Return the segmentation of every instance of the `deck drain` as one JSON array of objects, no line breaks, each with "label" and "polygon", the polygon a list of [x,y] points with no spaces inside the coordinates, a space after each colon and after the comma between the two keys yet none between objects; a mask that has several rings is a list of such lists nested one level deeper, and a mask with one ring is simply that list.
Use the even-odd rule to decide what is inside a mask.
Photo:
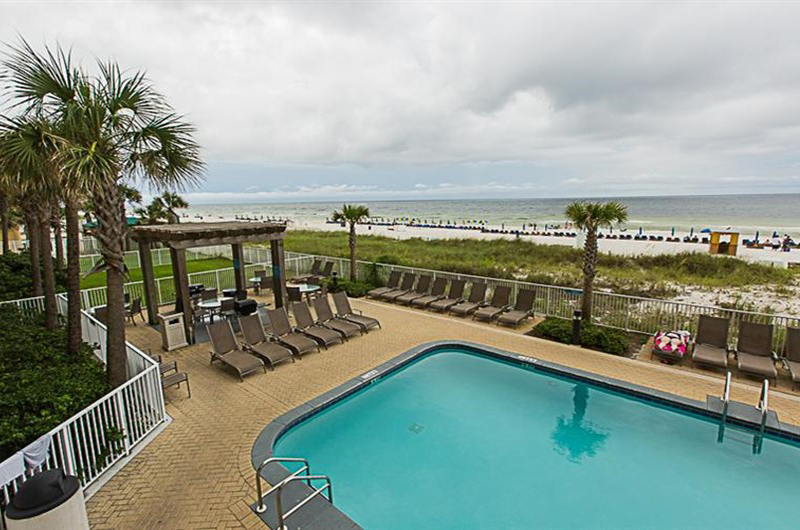
[{"label": "deck drain", "polygon": [[422,432],[424,428],[425,427],[417,423],[413,423],[409,428],[409,430],[416,434],[418,434]]}]

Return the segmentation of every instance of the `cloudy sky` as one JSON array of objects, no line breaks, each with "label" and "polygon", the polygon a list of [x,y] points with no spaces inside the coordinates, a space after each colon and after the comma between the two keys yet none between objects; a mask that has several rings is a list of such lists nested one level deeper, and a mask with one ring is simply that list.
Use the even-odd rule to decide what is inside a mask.
[{"label": "cloudy sky", "polygon": [[62,43],[89,69],[97,58],[113,58],[129,69],[143,69],[174,106],[196,125],[208,167],[205,184],[188,196],[194,202],[503,197],[566,197],[663,194],[800,192],[800,3],[665,2],[661,3],[389,2],[9,2],[0,0],[0,41],[13,44],[21,34],[35,45]]}]

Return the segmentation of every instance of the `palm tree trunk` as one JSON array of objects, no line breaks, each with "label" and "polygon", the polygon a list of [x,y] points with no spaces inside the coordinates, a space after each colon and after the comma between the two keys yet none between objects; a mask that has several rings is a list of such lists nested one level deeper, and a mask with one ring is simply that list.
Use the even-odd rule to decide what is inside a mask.
[{"label": "palm tree trunk", "polygon": [[356,281],[356,225],[353,221],[350,224],[349,240],[350,258],[350,280],[354,282]]},{"label": "palm tree trunk", "polygon": [[58,314],[55,287],[55,276],[50,235],[51,206],[43,203],[40,207],[40,219],[39,224],[40,234],[40,243],[42,258],[42,268],[45,314],[45,325],[47,329],[53,330],[57,328],[58,322]]},{"label": "palm tree trunk", "polygon": [[31,268],[32,296],[42,296],[43,292],[42,285],[42,278],[40,262],[40,235],[38,219],[34,212],[30,208],[26,208],[25,214],[26,230],[26,234],[28,242],[28,249]]},{"label": "palm tree trunk", "polygon": [[93,197],[98,225],[95,234],[100,244],[100,250],[106,266],[107,280],[107,374],[110,384],[116,387],[127,380],[126,363],[124,296],[123,290],[124,280],[124,237],[126,225],[123,199],[117,183],[115,179],[108,179],[99,183],[93,193]]},{"label": "palm tree trunk", "polygon": [[10,249],[9,238],[9,221],[8,217],[9,213],[8,202],[6,195],[0,193],[0,231],[2,231],[2,253],[5,254],[9,253]]},{"label": "palm tree trunk", "polygon": [[57,205],[53,208],[54,212],[52,219],[56,256],[56,264],[59,270],[64,270],[65,266],[65,262],[62,225],[60,214],[60,207]]},{"label": "palm tree trunk", "polygon": [[582,305],[582,322],[587,323],[591,323],[592,315],[593,291],[593,283],[596,273],[597,257],[597,236],[596,229],[591,228],[587,230],[587,236],[584,249],[583,280]]},{"label": "palm tree trunk", "polygon": [[80,221],[77,207],[74,201],[68,199],[65,203],[66,227],[67,242],[66,240],[67,267],[66,280],[68,301],[67,316],[68,352],[77,355],[82,343],[81,312],[80,274]]}]

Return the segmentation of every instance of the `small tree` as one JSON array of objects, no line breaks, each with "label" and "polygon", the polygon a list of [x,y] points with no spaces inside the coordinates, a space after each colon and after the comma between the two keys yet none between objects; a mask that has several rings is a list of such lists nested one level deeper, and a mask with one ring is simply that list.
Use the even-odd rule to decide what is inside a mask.
[{"label": "small tree", "polygon": [[158,202],[167,214],[167,222],[171,224],[178,223],[180,222],[180,217],[175,210],[185,208],[190,206],[186,200],[176,193],[166,191],[160,196],[154,199],[154,203]]},{"label": "small tree", "polygon": [[586,237],[583,256],[582,322],[591,323],[592,313],[593,283],[595,278],[598,256],[597,232],[599,228],[610,227],[615,223],[621,223],[627,220],[628,214],[626,205],[614,201],[605,203],[574,202],[568,205],[565,211],[567,218],[574,223],[577,228],[586,231]]},{"label": "small tree", "polygon": [[370,215],[368,207],[361,205],[352,205],[344,204],[341,211],[334,211],[332,218],[334,222],[348,223],[349,227],[350,270],[350,281],[356,281],[356,225],[368,219]]}]

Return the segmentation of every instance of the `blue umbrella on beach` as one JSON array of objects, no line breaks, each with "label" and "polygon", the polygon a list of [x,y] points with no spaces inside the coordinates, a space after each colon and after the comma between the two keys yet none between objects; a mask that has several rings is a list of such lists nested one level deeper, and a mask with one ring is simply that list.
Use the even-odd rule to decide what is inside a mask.
[{"label": "blue umbrella on beach", "polygon": [[759,241],[760,231],[757,231],[755,234],[754,241],[758,242]]},{"label": "blue umbrella on beach", "polygon": [[671,232],[671,236],[674,236],[675,234],[675,229],[676,228],[672,227]]},{"label": "blue umbrella on beach", "polygon": [[639,235],[642,235],[643,230],[642,227],[639,227],[639,232],[638,230]]},{"label": "blue umbrella on beach", "polygon": [[712,231],[708,228],[705,228],[701,230],[701,233],[709,233]]},{"label": "blue umbrella on beach", "polygon": [[694,228],[692,227],[691,227],[689,236],[692,237],[693,235]]}]

